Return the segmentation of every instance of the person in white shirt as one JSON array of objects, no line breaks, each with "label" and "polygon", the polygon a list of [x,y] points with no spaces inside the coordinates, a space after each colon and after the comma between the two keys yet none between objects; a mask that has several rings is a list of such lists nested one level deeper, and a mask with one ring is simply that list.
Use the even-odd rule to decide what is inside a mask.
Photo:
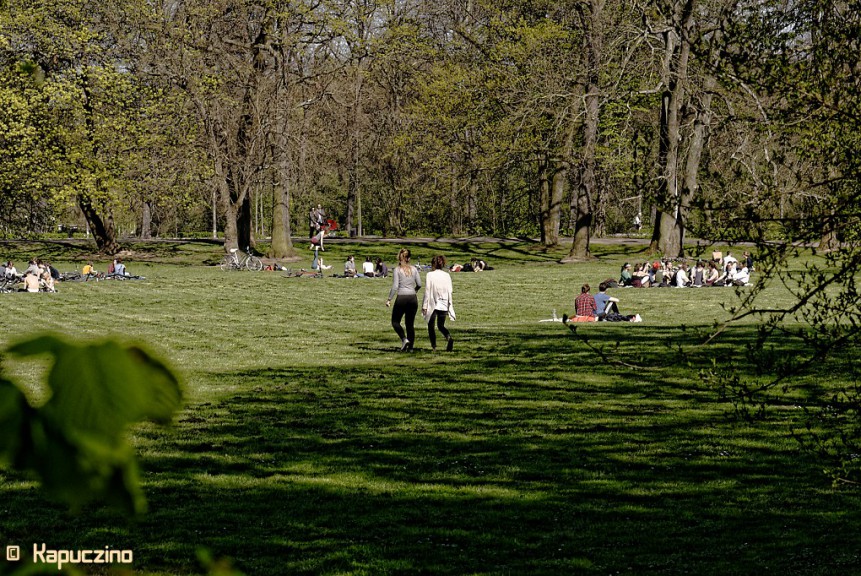
[{"label": "person in white shirt", "polygon": [[16,280],[19,278],[19,274],[17,270],[14,266],[11,260],[5,264],[5,278],[9,280]]},{"label": "person in white shirt", "polygon": [[690,284],[690,280],[687,274],[687,265],[683,263],[680,267],[676,275],[676,287],[686,287]]},{"label": "person in white shirt", "polygon": [[370,256],[368,256],[363,264],[363,275],[367,277],[375,277],[375,266]]},{"label": "person in white shirt", "polygon": [[432,258],[431,271],[426,276],[424,297],[422,307],[422,314],[428,324],[428,334],[432,349],[436,352],[436,334],[434,326],[435,321],[440,333],[447,339],[446,351],[453,351],[453,339],[449,331],[445,326],[445,321],[447,317],[455,320],[455,315],[452,300],[452,284],[451,277],[446,270],[446,258],[442,255],[437,255]]},{"label": "person in white shirt", "polygon": [[732,278],[732,284],[736,286],[743,286],[748,284],[750,279],[749,273],[749,269],[740,262],[737,262],[735,272]]}]

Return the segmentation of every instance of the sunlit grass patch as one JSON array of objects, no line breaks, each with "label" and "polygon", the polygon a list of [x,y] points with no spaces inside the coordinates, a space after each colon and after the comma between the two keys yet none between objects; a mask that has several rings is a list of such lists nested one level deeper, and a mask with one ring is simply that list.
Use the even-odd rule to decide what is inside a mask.
[{"label": "sunlit grass patch", "polygon": [[[414,247],[423,262],[440,250],[456,261],[474,253],[488,260],[495,271],[453,275],[458,320],[448,324],[455,338],[455,352],[432,354],[420,319],[415,353],[401,355],[385,304],[389,279],[288,278],[278,272],[227,273],[211,267],[146,263],[146,281],[63,284],[56,295],[6,295],[11,317],[37,320],[7,325],[6,343],[42,327],[80,340],[111,336],[146,342],[183,374],[186,405],[168,432],[143,424],[130,432],[140,455],[150,513],[133,523],[95,507],[74,518],[49,503],[28,479],[3,475],[0,507],[9,521],[0,524],[0,540],[26,542],[49,536],[59,544],[103,545],[115,538],[136,548],[136,572],[170,574],[199,572],[195,551],[201,545],[249,574],[739,574],[775,572],[823,575],[861,570],[855,492],[833,490],[814,456],[799,452],[788,428],[802,394],[791,389],[786,404],[764,423],[740,423],[698,372],[713,365],[744,367],[744,348],[757,326],[751,319],[708,348],[700,345],[736,298],[735,289],[616,289],[623,312],[642,314],[644,323],[579,325],[576,336],[559,323],[539,321],[571,310],[580,284],[615,276],[628,253],[599,249],[595,261],[569,266],[554,264],[565,251],[549,252],[515,244],[437,244]],[[345,255],[378,252],[392,258],[399,246],[354,245],[332,244],[330,263],[338,267]],[[41,366],[5,360],[9,374],[37,385]],[[844,384],[841,374],[824,371],[799,383],[824,390]],[[765,296],[783,302],[786,294],[774,287]],[[751,365],[747,377],[765,378]]]}]

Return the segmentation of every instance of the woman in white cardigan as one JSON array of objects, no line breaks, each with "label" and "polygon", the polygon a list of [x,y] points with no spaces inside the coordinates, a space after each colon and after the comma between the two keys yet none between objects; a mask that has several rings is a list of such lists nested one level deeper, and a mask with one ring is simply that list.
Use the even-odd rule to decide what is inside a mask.
[{"label": "woman in white cardigan", "polygon": [[453,338],[445,326],[446,317],[455,320],[455,315],[452,300],[452,282],[449,273],[445,271],[446,259],[442,254],[432,257],[431,271],[426,276],[424,297],[422,307],[422,315],[428,323],[428,330],[429,338],[433,351],[436,351],[436,334],[434,325],[435,321],[440,333],[447,339],[446,351],[453,351]]}]

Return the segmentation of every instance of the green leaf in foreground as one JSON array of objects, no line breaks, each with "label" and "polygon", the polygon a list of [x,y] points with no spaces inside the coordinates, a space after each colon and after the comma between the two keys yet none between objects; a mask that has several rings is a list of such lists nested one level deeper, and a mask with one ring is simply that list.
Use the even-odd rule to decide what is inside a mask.
[{"label": "green leaf in foreground", "polygon": [[54,358],[48,376],[49,400],[39,408],[32,408],[14,384],[0,380],[0,432],[4,432],[0,447],[0,456],[18,469],[35,471],[49,493],[76,508],[95,498],[103,498],[132,512],[145,512],[146,502],[139,485],[138,471],[134,453],[125,436],[128,426],[141,421],[168,423],[182,401],[177,377],[162,363],[138,347],[122,345],[112,341],[82,345],[73,344],[52,336],[43,336],[11,346],[9,352],[24,357],[47,354]]}]

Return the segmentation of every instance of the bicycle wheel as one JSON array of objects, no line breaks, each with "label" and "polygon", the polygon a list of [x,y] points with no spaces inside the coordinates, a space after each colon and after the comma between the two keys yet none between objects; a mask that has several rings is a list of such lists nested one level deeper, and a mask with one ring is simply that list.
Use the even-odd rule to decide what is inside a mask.
[{"label": "bicycle wheel", "polygon": [[251,271],[261,271],[263,267],[262,261],[258,258],[252,255],[249,255],[245,263],[246,268]]},{"label": "bicycle wheel", "polygon": [[230,255],[225,256],[220,265],[221,271],[226,271],[232,269],[234,266],[234,258]]}]

